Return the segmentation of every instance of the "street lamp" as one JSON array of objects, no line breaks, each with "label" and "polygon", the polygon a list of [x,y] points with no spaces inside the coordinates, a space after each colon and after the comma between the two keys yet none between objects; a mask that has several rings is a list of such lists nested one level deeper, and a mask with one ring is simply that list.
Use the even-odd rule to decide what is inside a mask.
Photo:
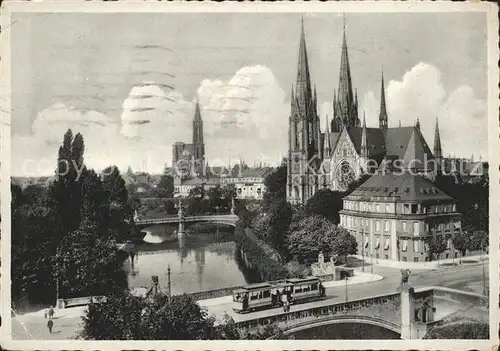
[{"label": "street lamp", "polygon": [[346,304],[348,301],[348,275],[346,275],[345,278],[345,290],[346,300]]}]

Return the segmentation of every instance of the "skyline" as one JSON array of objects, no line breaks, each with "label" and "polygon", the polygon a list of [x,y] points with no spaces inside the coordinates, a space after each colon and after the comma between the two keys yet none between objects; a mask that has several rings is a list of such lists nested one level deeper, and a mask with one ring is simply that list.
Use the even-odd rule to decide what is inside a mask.
[{"label": "skyline", "polygon": [[[164,21],[168,14],[88,14],[82,15],[16,14],[19,18],[12,31],[12,52],[21,57],[13,62],[12,103],[12,175],[22,175],[22,159],[45,160],[39,175],[53,175],[58,148],[67,127],[82,133],[86,142],[86,164],[98,170],[115,163],[122,171],[130,165],[134,169],[141,169],[146,159],[150,158],[149,172],[155,173],[171,162],[173,142],[190,142],[195,96],[199,98],[205,129],[205,141],[209,163],[243,159],[249,164],[265,153],[265,161],[278,162],[286,153],[291,87],[296,77],[301,14],[204,14],[181,14]],[[487,117],[486,26],[481,13],[423,14],[350,14],[346,15],[348,48],[354,87],[358,89],[361,117],[366,110],[367,127],[378,126],[380,75],[383,68],[390,127],[414,124],[419,117],[422,131],[432,149],[435,121],[438,116],[444,157],[451,153],[461,157],[480,156],[487,160]],[[338,78],[342,29],[342,14],[304,14],[304,24],[311,72],[317,87],[320,120],[323,132],[326,114],[331,118],[331,105]],[[138,32],[129,31],[144,21],[149,25]],[[465,139],[455,139],[456,134],[465,130],[470,131]],[[22,56],[33,61],[27,67],[20,65]],[[105,34],[107,41],[95,35],[99,30]],[[269,40],[269,34],[279,35],[278,41]],[[259,16],[261,25],[256,26],[255,16]],[[158,32],[175,34],[158,36]],[[193,26],[183,25],[185,19]],[[31,40],[20,41],[28,35]]]}]

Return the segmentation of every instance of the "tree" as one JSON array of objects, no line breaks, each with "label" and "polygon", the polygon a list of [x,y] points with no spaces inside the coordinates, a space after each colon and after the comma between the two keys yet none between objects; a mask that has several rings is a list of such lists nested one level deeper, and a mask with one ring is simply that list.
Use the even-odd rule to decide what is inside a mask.
[{"label": "tree", "polygon": [[286,242],[286,247],[291,256],[296,256],[301,263],[307,260],[312,261],[316,260],[319,253],[321,251],[327,256],[333,252],[332,244],[335,238],[336,230],[336,226],[331,222],[323,217],[318,215],[315,215],[306,217],[296,223],[292,223],[290,227]]},{"label": "tree", "polygon": [[333,241],[332,245],[332,249],[334,253],[340,256],[344,256],[344,261],[347,266],[347,255],[356,254],[358,250],[357,247],[357,243],[355,237],[351,234],[344,228],[337,227],[336,229],[337,233]]},{"label": "tree", "polygon": [[489,245],[489,237],[487,232],[483,230],[476,230],[474,231],[473,231],[470,237],[468,249],[471,250],[482,250],[486,249]]},{"label": "tree", "polygon": [[454,248],[460,252],[460,258],[459,263],[461,263],[462,257],[465,256],[466,252],[470,245],[470,239],[468,235],[464,232],[460,231],[456,233],[452,239],[452,241]]},{"label": "tree", "polygon": [[327,189],[322,189],[315,193],[307,202],[304,210],[306,215],[320,215],[326,218],[336,224],[340,222],[339,212],[342,208],[343,203],[342,199],[345,194]]},{"label": "tree", "polygon": [[62,240],[53,259],[54,273],[59,282],[59,288],[63,296],[68,297],[76,297],[90,295],[96,296],[106,294],[124,288],[124,284],[118,284],[120,276],[126,284],[126,279],[123,275],[122,266],[122,262],[118,256],[118,251],[114,240],[107,239],[106,236],[98,232],[98,227],[92,222],[85,220],[76,230],[72,232]]},{"label": "tree", "polygon": [[424,337],[424,339],[489,339],[489,323],[471,320],[466,320],[460,321],[456,321],[435,327],[429,330]]},{"label": "tree", "polygon": [[287,170],[287,163],[282,163],[277,169],[270,173],[265,177],[264,182],[266,190],[263,197],[263,204],[265,209],[268,209],[275,200],[286,199]]},{"label": "tree", "polygon": [[435,254],[439,264],[439,258],[441,253],[442,253],[447,249],[447,245],[445,239],[442,235],[433,235],[426,238],[427,244],[428,244],[431,258],[433,254]]},{"label": "tree", "polygon": [[165,175],[165,174],[161,176],[161,177],[157,187],[158,189],[162,190],[161,194],[165,196],[159,196],[161,197],[165,197],[169,198],[173,197],[174,189],[174,178],[170,175]]},{"label": "tree", "polygon": [[289,255],[285,245],[287,233],[290,226],[293,214],[293,210],[290,204],[285,199],[281,199],[275,201],[271,208],[269,215],[269,230],[268,243],[279,252],[282,257],[285,258]]}]

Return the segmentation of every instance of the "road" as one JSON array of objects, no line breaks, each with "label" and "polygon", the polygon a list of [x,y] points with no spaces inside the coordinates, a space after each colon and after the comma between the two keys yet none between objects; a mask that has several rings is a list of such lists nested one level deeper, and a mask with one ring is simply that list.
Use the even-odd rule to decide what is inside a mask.
[{"label": "road", "polygon": [[[46,326],[47,322],[44,318],[42,313],[26,315],[12,319],[12,338],[18,340],[43,339],[51,340],[72,339],[80,326],[82,309],[68,309],[59,311],[54,322],[55,333],[49,334]],[[480,264],[469,264],[453,267],[449,267],[432,270],[413,271],[409,281],[411,286],[442,286],[482,293],[482,269]],[[384,280],[358,284],[348,288],[347,294],[349,300],[359,299],[381,294],[396,292],[399,285],[401,275],[399,269],[379,267],[374,267],[373,273],[384,276]],[[309,304],[342,302],[346,300],[345,287],[333,287],[325,289],[329,299]],[[211,306],[210,311],[218,317],[226,313],[233,315],[231,303],[217,306]],[[281,311],[281,309],[273,309],[252,313],[252,315],[261,314],[268,315]],[[488,279],[488,265],[485,261],[485,269],[486,279]],[[240,319],[242,315],[235,315],[235,320]],[[370,268],[365,266],[365,272],[370,272]]]}]

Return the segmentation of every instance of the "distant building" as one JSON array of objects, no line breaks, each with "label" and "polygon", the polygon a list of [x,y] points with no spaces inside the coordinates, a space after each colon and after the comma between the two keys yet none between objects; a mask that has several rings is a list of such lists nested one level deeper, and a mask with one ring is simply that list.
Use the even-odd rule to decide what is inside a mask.
[{"label": "distant building", "polygon": [[384,174],[380,171],[343,199],[343,209],[340,213],[340,225],[348,230],[351,234],[355,236],[358,244],[358,255],[364,255],[365,260],[384,260],[416,262],[424,262],[429,260],[429,251],[424,239],[430,236],[437,235],[443,236],[447,244],[447,250],[440,256],[446,258],[459,255],[453,248],[452,239],[454,232],[460,230],[461,224],[461,214],[457,213],[455,200],[434,186],[432,182],[419,175],[409,173],[397,174],[390,172]]},{"label": "distant building", "polygon": [[198,186],[204,185],[205,191],[218,185],[222,187],[233,184],[236,190],[236,197],[239,199],[262,199],[265,191],[264,179],[274,169],[270,167],[258,168],[245,168],[240,170],[237,168],[231,171],[224,167],[216,170],[221,172],[216,174],[212,168],[206,168],[211,170],[211,177],[187,179],[183,180],[177,184],[174,184],[175,192],[179,197],[187,197],[192,189]]},{"label": "distant building", "polygon": [[183,142],[177,142],[173,144],[172,151],[172,171],[174,178],[178,179],[178,184],[181,180],[204,177],[206,173],[205,166],[205,148],[203,134],[203,122],[198,101],[197,100],[193,122],[193,140],[192,144],[187,144]]}]

